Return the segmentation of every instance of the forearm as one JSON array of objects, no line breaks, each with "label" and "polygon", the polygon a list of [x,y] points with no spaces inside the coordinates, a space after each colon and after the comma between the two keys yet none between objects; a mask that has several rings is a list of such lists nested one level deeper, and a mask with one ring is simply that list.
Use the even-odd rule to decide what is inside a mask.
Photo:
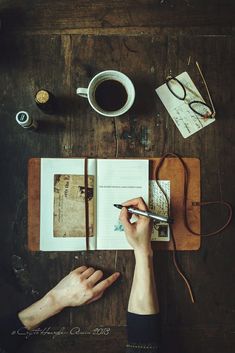
[{"label": "forearm", "polygon": [[29,330],[31,330],[35,328],[41,324],[42,322],[61,311],[62,309],[55,300],[53,296],[49,291],[44,297],[27,308],[19,313],[18,316],[23,325]]},{"label": "forearm", "polygon": [[99,270],[95,271],[92,267],[81,266],[72,271],[64,278],[41,299],[18,314],[19,318],[25,327],[29,330],[33,329],[39,325],[43,321],[56,314],[67,307],[75,307],[90,303],[101,298],[105,290],[113,284],[118,278],[120,274],[117,272],[105,279],[101,280],[104,274]]},{"label": "forearm", "polygon": [[159,312],[158,300],[153,267],[153,254],[151,249],[147,251],[135,251],[135,256],[136,262],[131,292],[129,300],[128,311],[133,313],[146,315],[151,314],[155,314]]}]

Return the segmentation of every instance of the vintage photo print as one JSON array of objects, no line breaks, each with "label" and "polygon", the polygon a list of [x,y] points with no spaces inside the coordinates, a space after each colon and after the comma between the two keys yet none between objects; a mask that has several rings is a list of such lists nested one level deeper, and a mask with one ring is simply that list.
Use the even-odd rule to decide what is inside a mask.
[{"label": "vintage photo print", "polygon": [[[53,237],[85,237],[85,196],[84,175],[54,175],[54,203],[53,226]],[[89,235],[94,236],[94,176],[88,176],[88,193],[89,215]]]}]

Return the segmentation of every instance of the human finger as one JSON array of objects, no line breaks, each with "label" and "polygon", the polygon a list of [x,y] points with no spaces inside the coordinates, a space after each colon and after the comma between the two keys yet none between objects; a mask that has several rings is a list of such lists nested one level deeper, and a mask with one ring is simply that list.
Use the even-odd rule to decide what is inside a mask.
[{"label": "human finger", "polygon": [[90,277],[95,271],[95,269],[91,267],[90,267],[84,271],[81,275],[81,278],[86,279]]},{"label": "human finger", "polygon": [[137,207],[138,209],[143,210],[148,210],[148,208],[142,197],[137,198],[133,199],[127,201],[121,204],[126,207],[131,206]]},{"label": "human finger", "polygon": [[117,280],[120,275],[120,273],[118,272],[116,272],[104,280],[100,282],[93,288],[95,295],[96,296],[100,294],[100,292],[103,292],[109,287]]},{"label": "human finger", "polygon": [[130,216],[126,208],[127,207],[123,207],[120,213],[119,219],[122,224],[127,231],[132,229],[132,224],[130,222],[131,214]]},{"label": "human finger", "polygon": [[100,293],[89,300],[86,304],[89,304],[101,298],[103,294],[103,292],[100,292]]},{"label": "human finger", "polygon": [[73,270],[75,272],[79,273],[79,274],[84,272],[87,268],[88,267],[84,265],[82,266],[81,266]]},{"label": "human finger", "polygon": [[95,285],[103,276],[103,272],[100,270],[98,270],[94,272],[88,279],[89,283],[92,283],[90,284]]}]

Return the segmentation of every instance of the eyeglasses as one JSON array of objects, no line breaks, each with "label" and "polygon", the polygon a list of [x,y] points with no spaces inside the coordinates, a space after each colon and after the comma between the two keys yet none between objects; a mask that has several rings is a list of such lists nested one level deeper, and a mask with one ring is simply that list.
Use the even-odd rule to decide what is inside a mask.
[{"label": "eyeglasses", "polygon": [[[211,118],[215,118],[216,112],[214,106],[208,87],[201,70],[199,65],[197,61],[196,64],[204,84],[206,88],[210,103],[210,105],[202,101],[198,100],[193,100],[188,103],[189,106],[192,111],[196,114],[205,119]],[[187,92],[186,93],[186,88],[181,81],[176,78],[177,77],[170,76],[169,75],[166,79],[166,84],[170,92],[177,98],[183,101],[186,100]]]}]

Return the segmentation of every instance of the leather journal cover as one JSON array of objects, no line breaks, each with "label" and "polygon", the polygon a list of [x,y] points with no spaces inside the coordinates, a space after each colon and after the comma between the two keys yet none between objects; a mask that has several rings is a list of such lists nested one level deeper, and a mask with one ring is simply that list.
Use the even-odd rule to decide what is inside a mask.
[{"label": "leather journal cover", "polygon": [[[184,172],[182,167],[176,158],[167,158],[161,168],[160,175],[160,180],[170,180],[170,193],[171,215],[174,219],[173,228],[177,250],[197,250],[200,248],[201,238],[200,236],[195,236],[186,229],[183,219],[183,198]],[[40,241],[40,158],[31,158],[28,163],[28,249],[31,251],[39,251]],[[183,158],[183,159],[187,166],[189,174],[188,197],[187,204],[187,208],[189,223],[194,232],[200,233],[200,207],[192,206],[192,202],[201,201],[200,182],[200,160],[196,158]],[[168,242],[153,241],[153,249],[162,250],[172,250],[173,246],[172,241]],[[150,171],[149,173],[150,179],[154,179],[155,174],[155,170],[161,158],[149,158]]]}]

